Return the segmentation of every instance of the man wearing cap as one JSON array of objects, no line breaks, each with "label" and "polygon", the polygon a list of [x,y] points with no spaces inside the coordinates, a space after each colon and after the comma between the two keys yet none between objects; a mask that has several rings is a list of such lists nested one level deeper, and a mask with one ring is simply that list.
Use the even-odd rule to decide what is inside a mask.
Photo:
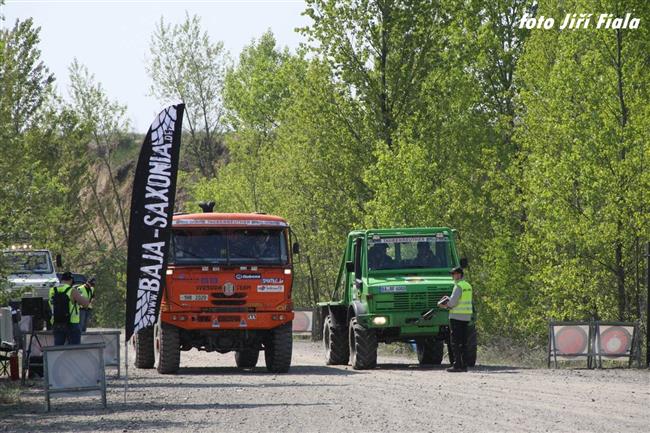
[{"label": "man wearing cap", "polygon": [[455,267],[450,272],[455,283],[451,296],[448,302],[440,307],[449,309],[449,314],[451,334],[451,342],[454,358],[454,362],[453,366],[447,369],[447,372],[466,372],[467,368],[464,357],[466,349],[468,333],[468,325],[471,320],[473,311],[472,300],[472,287],[468,282],[464,280],[464,270],[460,267]]},{"label": "man wearing cap", "polygon": [[77,286],[78,289],[85,298],[88,299],[89,303],[86,307],[81,307],[80,312],[80,326],[81,332],[86,332],[87,327],[90,320],[92,316],[92,302],[94,297],[95,285],[95,278],[91,276],[84,284]]},{"label": "man wearing cap", "polygon": [[83,306],[87,306],[89,301],[80,293],[78,289],[72,287],[73,279],[71,272],[64,272],[61,278],[61,285],[51,288],[49,294],[50,305],[54,317],[54,310],[53,305],[56,292],[62,293],[66,293],[69,299],[68,306],[69,310],[69,322],[66,324],[57,324],[52,316],[54,340],[55,345],[63,345],[67,342],[69,344],[80,344],[81,336],[81,332],[79,324],[80,319],[79,314],[79,305]]}]

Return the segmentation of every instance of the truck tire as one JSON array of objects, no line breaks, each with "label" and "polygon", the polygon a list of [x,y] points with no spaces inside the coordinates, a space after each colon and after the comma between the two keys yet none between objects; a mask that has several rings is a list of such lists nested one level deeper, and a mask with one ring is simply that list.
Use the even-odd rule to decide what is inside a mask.
[{"label": "truck tire", "polygon": [[154,367],[155,360],[154,349],[154,331],[152,327],[141,329],[134,335],[135,357],[135,364],[136,368],[145,369],[150,369]]},{"label": "truck tire", "polygon": [[162,374],[172,374],[178,372],[180,361],[180,343],[179,330],[174,326],[164,323],[159,319],[155,326],[154,339],[157,358],[157,371]]},{"label": "truck tire", "polygon": [[327,316],[324,322],[323,331],[323,343],[325,351],[326,365],[347,365],[350,356],[349,347],[346,330],[334,328],[332,325],[331,317]]},{"label": "truck tire", "polygon": [[466,350],[464,356],[464,361],[468,367],[473,367],[476,365],[477,355],[477,331],[475,325],[469,325],[467,332],[468,332]]},{"label": "truck tire", "polygon": [[432,337],[427,337],[416,342],[418,359],[420,365],[439,365],[442,363],[444,347],[444,341],[436,339]]},{"label": "truck tire", "polygon": [[258,361],[259,355],[259,349],[245,349],[243,350],[235,352],[235,358],[236,364],[238,368],[246,369],[250,369],[256,366]]},{"label": "truck tire", "polygon": [[357,318],[355,317],[350,321],[349,328],[349,337],[350,361],[353,369],[358,370],[375,368],[377,364],[377,349],[378,343],[376,334],[374,330],[365,328],[357,322]]},{"label": "truck tire", "polygon": [[265,362],[268,371],[274,373],[284,373],[288,372],[291,364],[292,352],[292,323],[286,323],[270,331],[265,344]]}]

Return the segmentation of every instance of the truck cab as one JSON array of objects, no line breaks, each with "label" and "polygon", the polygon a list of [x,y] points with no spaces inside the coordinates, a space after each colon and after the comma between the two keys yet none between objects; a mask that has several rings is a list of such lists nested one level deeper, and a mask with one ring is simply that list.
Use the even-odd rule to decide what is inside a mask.
[{"label": "truck cab", "polygon": [[449,337],[448,312],[437,305],[442,298],[451,294],[454,283],[449,271],[464,262],[459,256],[456,247],[455,231],[447,227],[431,228],[376,229],[354,231],[349,234],[331,301],[319,304],[324,321],[323,338],[327,364],[346,364],[350,361],[355,369],[373,368],[376,364],[377,343],[401,341],[416,344],[420,364],[441,364],[443,356],[443,344]]},{"label": "truck cab", "polygon": [[290,366],[292,346],[291,322],[294,316],[291,295],[293,280],[292,252],[298,248],[292,246],[289,225],[280,217],[262,214],[224,213],[205,212],[201,213],[174,215],[165,287],[162,298],[160,317],[153,330],[142,330],[136,336],[136,367],[151,368],[156,357],[158,372],[173,373],[179,369],[180,352],[192,349],[223,353],[234,351],[236,364],[242,368],[253,368],[257,363],[260,350],[264,350],[267,369],[273,372],[287,372]]}]

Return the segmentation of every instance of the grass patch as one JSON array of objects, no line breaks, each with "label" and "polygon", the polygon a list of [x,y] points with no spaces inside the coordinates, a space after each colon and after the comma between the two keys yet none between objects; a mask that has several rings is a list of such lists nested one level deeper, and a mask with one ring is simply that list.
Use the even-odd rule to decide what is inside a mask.
[{"label": "grass patch", "polygon": [[539,347],[529,347],[521,343],[517,343],[507,339],[495,339],[487,343],[478,347],[477,360],[477,364],[492,365],[505,365],[518,367],[537,368],[543,368],[547,367],[547,353],[545,348]]},{"label": "grass patch", "polygon": [[20,402],[20,388],[18,382],[0,381],[0,405],[14,405]]}]

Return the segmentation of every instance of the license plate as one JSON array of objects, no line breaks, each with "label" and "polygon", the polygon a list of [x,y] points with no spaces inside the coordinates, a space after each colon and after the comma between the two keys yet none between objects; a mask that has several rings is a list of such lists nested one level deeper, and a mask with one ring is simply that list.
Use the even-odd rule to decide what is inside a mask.
[{"label": "license plate", "polygon": [[206,294],[181,294],[180,296],[180,300],[183,301],[207,301],[208,299],[208,295]]}]

